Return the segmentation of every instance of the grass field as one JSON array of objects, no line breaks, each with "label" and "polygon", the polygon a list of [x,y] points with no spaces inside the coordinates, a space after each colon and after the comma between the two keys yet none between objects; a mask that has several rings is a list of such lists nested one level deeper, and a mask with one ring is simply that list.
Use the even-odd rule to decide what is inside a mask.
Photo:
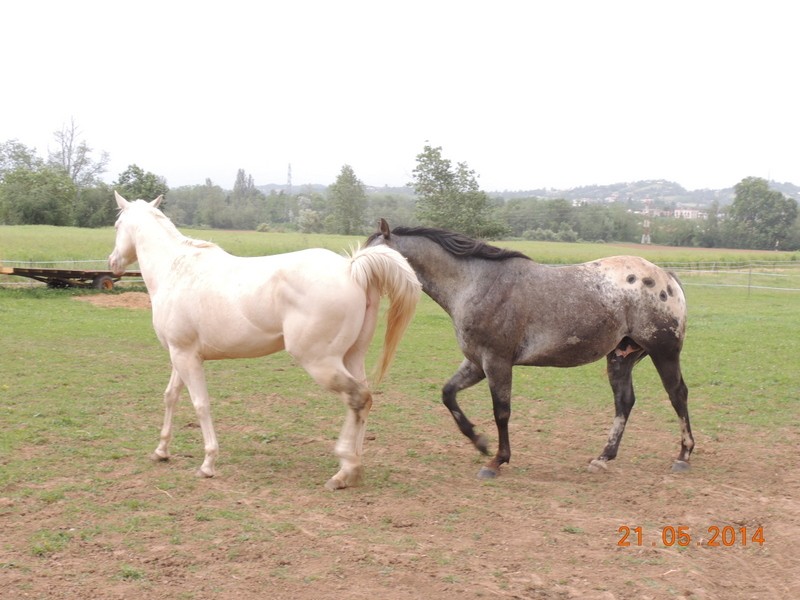
[{"label": "grass field", "polygon": [[[511,430],[512,462],[495,482],[481,483],[473,478],[483,460],[460,434],[439,401],[440,388],[461,361],[448,316],[424,297],[389,376],[376,392],[365,459],[365,485],[331,495],[321,488],[338,464],[331,452],[345,412],[339,400],[319,388],[283,353],[263,359],[207,363],[208,381],[221,452],[216,479],[199,481],[192,474],[202,459],[202,441],[189,402],[179,405],[171,463],[150,464],[162,418],[161,396],[169,375],[169,359],[154,337],[149,311],[99,307],[77,299],[100,292],[0,287],[0,585],[9,598],[425,598],[478,597],[551,598],[795,598],[800,592],[796,543],[800,530],[800,479],[796,468],[800,441],[800,378],[796,370],[800,341],[800,296],[797,292],[706,286],[720,280],[700,274],[686,277],[690,316],[683,362],[697,447],[690,474],[677,476],[668,471],[679,444],[676,418],[648,360],[636,368],[637,403],[617,461],[601,476],[587,474],[584,463],[600,452],[614,412],[602,362],[576,369],[516,369]],[[113,243],[113,231],[0,227],[0,256],[5,260],[79,260],[107,256]],[[576,262],[610,254],[635,253],[666,262],[741,259],[743,253],[514,242],[509,244],[545,262]],[[238,254],[270,253],[317,245],[344,251],[360,238],[205,231],[185,233],[215,241]],[[661,530],[681,526],[703,535],[711,527],[729,527],[748,535],[762,526],[766,544],[735,542],[727,547],[665,545]],[[494,440],[495,434],[487,388],[481,384],[463,394],[462,409]],[[619,526],[644,527],[646,544],[620,547]],[[765,260],[763,253],[744,253],[748,259]],[[143,290],[129,285],[111,293]]]},{"label": "grass field", "polygon": [[[624,244],[597,244],[581,243],[573,244],[525,241],[504,241],[497,244],[524,252],[539,262],[550,264],[577,263],[605,256],[634,253],[655,262],[714,262],[760,260],[800,261],[800,253],[715,249],[658,247]],[[114,228],[93,229],[41,226],[0,226],[0,261],[55,261],[105,259],[114,247]],[[181,229],[182,233],[190,237],[215,242],[233,254],[248,256],[286,252],[312,247],[321,247],[339,251],[344,251],[364,240],[364,236],[346,236],[314,234]]]}]

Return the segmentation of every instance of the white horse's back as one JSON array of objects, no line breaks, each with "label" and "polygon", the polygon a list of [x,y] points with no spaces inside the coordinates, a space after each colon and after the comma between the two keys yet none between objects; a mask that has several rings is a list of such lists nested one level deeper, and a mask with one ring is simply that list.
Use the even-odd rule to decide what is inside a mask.
[{"label": "white horse's back", "polygon": [[310,249],[292,253],[260,257],[235,257],[216,248],[204,248],[178,258],[166,281],[152,298],[154,328],[164,347],[192,344],[204,360],[264,356],[287,348],[292,348],[298,336],[309,330],[324,336],[329,328],[349,324],[349,331],[337,335],[339,345],[352,345],[363,323],[367,305],[365,291],[349,274],[349,259],[325,249]]}]

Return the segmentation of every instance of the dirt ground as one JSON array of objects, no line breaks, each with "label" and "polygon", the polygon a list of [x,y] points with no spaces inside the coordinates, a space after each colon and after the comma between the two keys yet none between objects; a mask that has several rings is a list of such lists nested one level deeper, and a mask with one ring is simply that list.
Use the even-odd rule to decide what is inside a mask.
[{"label": "dirt ground", "polygon": [[89,302],[95,306],[113,308],[146,309],[150,309],[150,298],[148,294],[144,292],[124,292],[119,294],[98,294],[83,296],[75,296],[76,300]]},{"label": "dirt ground", "polygon": [[[565,414],[544,433],[533,423],[511,420],[513,460],[493,482],[479,482],[474,476],[481,462],[445,415],[441,427],[419,432],[415,438],[383,431],[368,437],[365,459],[367,474],[363,486],[333,493],[323,490],[325,475],[310,483],[306,475],[279,467],[222,465],[218,477],[168,489],[160,483],[169,472],[186,472],[202,452],[175,457],[170,463],[123,465],[111,472],[102,502],[112,506],[138,499],[145,505],[158,498],[158,507],[142,510],[143,523],[163,520],[163,531],[121,531],[114,535],[74,539],[62,550],[41,559],[25,550],[39,527],[87,529],[86,516],[65,514],[59,502],[30,511],[13,499],[0,497],[0,595],[4,598],[168,598],[172,599],[339,598],[398,600],[407,598],[642,599],[800,599],[800,484],[798,427],[788,423],[784,431],[755,435],[743,426],[717,432],[699,431],[691,472],[671,474],[668,461],[677,449],[677,425],[656,418],[644,407],[637,407],[617,460],[603,473],[589,473],[584,466],[608,425],[593,414]],[[145,308],[150,305],[145,294],[87,296],[95,304]],[[241,527],[221,526],[222,518],[198,518],[198,507],[228,515],[248,514]],[[303,450],[330,454],[330,442],[309,435]],[[222,440],[238,433],[216,423]],[[387,390],[379,404],[391,403],[393,394]]]}]

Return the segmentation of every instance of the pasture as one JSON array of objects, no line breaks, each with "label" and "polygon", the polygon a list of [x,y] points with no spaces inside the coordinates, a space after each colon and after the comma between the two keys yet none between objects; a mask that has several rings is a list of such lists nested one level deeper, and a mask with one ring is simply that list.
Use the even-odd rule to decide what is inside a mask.
[{"label": "pasture", "polygon": [[[753,287],[719,287],[720,277],[701,272],[682,274],[690,312],[683,361],[696,444],[690,473],[674,474],[669,469],[679,447],[679,424],[648,358],[634,370],[637,399],[617,458],[605,473],[588,473],[586,465],[603,448],[614,411],[603,362],[572,369],[515,368],[510,432],[514,455],[495,481],[478,481],[474,476],[485,460],[459,432],[440,400],[440,389],[461,361],[448,316],[424,296],[389,375],[376,391],[365,446],[363,486],[332,493],[322,487],[338,463],[331,453],[345,410],[340,400],[320,388],[284,353],[260,359],[206,363],[220,453],[215,479],[198,479],[193,475],[204,454],[197,419],[185,395],[176,413],[172,461],[156,464],[147,459],[157,444],[170,360],[155,338],[143,288],[129,284],[112,293],[47,289],[43,287],[0,288],[0,588],[8,598],[386,598],[596,598],[797,598],[800,594],[800,472],[797,465],[800,448],[800,292],[761,288],[751,274],[725,276],[724,286],[752,282]],[[6,261],[104,258],[113,247],[113,231],[0,227],[0,257]],[[657,262],[792,259],[789,254],[516,242],[507,244],[545,263],[576,262],[618,253],[638,254]],[[183,230],[189,236],[212,240],[238,254],[272,253],[319,245],[342,251],[363,238]],[[497,439],[485,382],[459,395],[462,407],[495,445]],[[780,270],[786,288],[800,288],[800,275],[797,268]]]}]

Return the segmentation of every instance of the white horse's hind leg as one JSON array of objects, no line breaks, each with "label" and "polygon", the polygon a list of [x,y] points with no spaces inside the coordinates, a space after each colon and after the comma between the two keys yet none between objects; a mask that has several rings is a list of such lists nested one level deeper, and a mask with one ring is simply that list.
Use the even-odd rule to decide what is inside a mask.
[{"label": "white horse's hind leg", "polygon": [[340,458],[340,470],[326,484],[326,488],[330,490],[340,489],[359,484],[362,474],[361,459],[366,422],[372,403],[371,395],[366,385],[356,380],[340,363],[333,364],[329,360],[302,364],[306,370],[319,385],[331,391],[339,393],[348,407],[348,411],[339,437],[335,446],[335,454]]},{"label": "white horse's hind leg", "polygon": [[366,387],[353,381],[358,387],[349,392],[341,392],[348,406],[348,412],[339,438],[335,447],[335,454],[340,458],[340,471],[325,484],[327,489],[334,490],[356,485],[360,483],[363,473],[361,458],[363,454],[363,445],[366,429],[367,418],[372,405],[372,397]]},{"label": "white horse's hind leg", "polygon": [[161,430],[159,443],[151,458],[157,461],[165,461],[169,459],[169,446],[172,436],[172,426],[174,410],[184,386],[183,382],[175,368],[173,367],[170,379],[164,394],[165,411],[163,425]]},{"label": "white horse's hind leg", "polygon": [[215,473],[214,465],[218,452],[218,443],[214,429],[210,409],[210,402],[203,367],[202,361],[194,355],[191,351],[187,352],[171,351],[171,357],[174,368],[188,389],[190,397],[199,421],[204,441],[205,458],[197,473],[200,476],[213,477]]},{"label": "white horse's hind leg", "polygon": [[[349,410],[346,419],[355,418],[355,431],[354,435],[355,455],[360,460],[363,455],[363,449],[367,423],[367,418],[372,406],[372,398],[368,388],[365,364],[365,355],[375,327],[375,315],[370,315],[368,310],[367,318],[359,339],[345,357],[345,367],[362,389],[355,392],[358,398],[354,404],[349,395],[345,395],[345,400],[351,410]],[[340,441],[348,437],[340,435]],[[337,457],[341,455],[337,446]]]}]

